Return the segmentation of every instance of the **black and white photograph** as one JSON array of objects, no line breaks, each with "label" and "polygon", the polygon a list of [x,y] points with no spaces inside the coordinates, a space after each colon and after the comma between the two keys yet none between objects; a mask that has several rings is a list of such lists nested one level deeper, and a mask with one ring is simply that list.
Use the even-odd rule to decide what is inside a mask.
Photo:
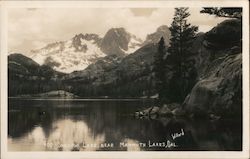
[{"label": "black and white photograph", "polygon": [[134,5],[131,0],[127,2],[128,6],[116,3],[117,7],[105,5],[74,6],[62,7],[43,5],[31,5],[18,7],[14,5],[5,9],[4,15],[6,19],[5,27],[6,42],[6,53],[1,55],[1,80],[7,80],[1,83],[1,121],[5,126],[1,125],[2,140],[6,144],[1,144],[2,152],[15,153],[26,152],[30,153],[65,152],[72,154],[91,152],[99,153],[118,153],[149,152],[160,153],[162,158],[167,158],[169,153],[203,152],[208,154],[215,152],[230,153],[249,154],[249,136],[248,131],[249,105],[247,94],[249,86],[248,71],[249,67],[248,60],[249,56],[248,47],[244,42],[249,42],[245,34],[249,28],[245,27],[248,15],[243,12],[248,10],[247,1],[242,0],[234,5],[219,3],[192,5],[187,2],[182,5],[155,5],[149,6],[139,2]]}]

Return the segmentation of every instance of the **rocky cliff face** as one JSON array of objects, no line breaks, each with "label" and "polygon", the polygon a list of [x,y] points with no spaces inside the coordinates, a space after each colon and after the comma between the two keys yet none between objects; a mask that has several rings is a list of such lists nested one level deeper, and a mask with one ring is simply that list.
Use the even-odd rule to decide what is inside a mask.
[{"label": "rocky cliff face", "polygon": [[242,112],[242,71],[241,26],[241,21],[237,20],[226,20],[217,26],[207,33],[199,36],[194,43],[193,51],[194,55],[193,58],[195,61],[198,74],[198,80],[190,93],[186,98],[183,106],[188,113],[194,115],[203,114],[215,114],[221,116],[227,117],[240,116]]},{"label": "rocky cliff face", "polygon": [[237,116],[241,115],[242,99],[242,54],[238,54],[234,55],[227,55],[223,58],[219,64],[217,60],[210,64],[214,65],[205,77],[197,82],[189,95],[188,95],[184,104],[186,110],[190,113],[195,115],[200,114],[215,114],[221,116]]},{"label": "rocky cliff face", "polygon": [[145,41],[144,40],[144,45],[146,45],[152,43],[157,44],[159,41],[161,37],[163,37],[165,41],[166,46],[170,45],[169,44],[169,42],[171,35],[169,28],[165,25],[161,25],[163,26],[158,27],[156,31],[157,32],[151,33],[153,34],[148,34]]},{"label": "rocky cliff face", "polygon": [[106,33],[101,43],[101,50],[108,55],[113,55],[111,54],[119,55],[123,55],[126,53],[132,53],[141,46],[142,40],[136,37],[136,36],[129,33],[123,28],[112,28]]},{"label": "rocky cliff face", "polygon": [[191,52],[190,60],[194,60],[198,75],[198,78],[202,78],[209,72],[208,68],[212,68],[211,64],[215,59],[218,62],[226,55],[233,54],[237,54],[242,52],[241,45],[241,37],[242,39],[241,30],[241,21],[237,20],[227,20],[223,22],[214,27],[213,29],[206,33],[198,33],[192,44],[190,52]]}]

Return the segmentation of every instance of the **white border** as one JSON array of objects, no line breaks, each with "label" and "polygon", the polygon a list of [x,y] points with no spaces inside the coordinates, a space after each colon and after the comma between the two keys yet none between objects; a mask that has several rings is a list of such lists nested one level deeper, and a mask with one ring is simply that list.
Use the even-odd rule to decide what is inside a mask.
[{"label": "white border", "polygon": [[[182,0],[174,1],[4,1],[0,2],[1,28],[1,66],[1,118],[1,158],[6,159],[18,158],[21,159],[54,159],[58,158],[62,159],[71,158],[69,159],[88,158],[123,158],[121,159],[130,158],[229,158],[249,158],[249,4],[247,0],[238,0],[234,1],[226,0],[213,0],[199,1],[195,0],[189,1]],[[8,38],[7,31],[8,27],[7,26],[7,10],[10,8],[45,8],[43,7],[58,8],[158,8],[181,7],[212,7],[216,6],[227,7],[243,7],[243,118],[243,151],[191,151],[184,151],[146,152],[111,152],[113,151],[105,152],[7,152],[7,104],[8,100],[7,95],[7,38]]]}]

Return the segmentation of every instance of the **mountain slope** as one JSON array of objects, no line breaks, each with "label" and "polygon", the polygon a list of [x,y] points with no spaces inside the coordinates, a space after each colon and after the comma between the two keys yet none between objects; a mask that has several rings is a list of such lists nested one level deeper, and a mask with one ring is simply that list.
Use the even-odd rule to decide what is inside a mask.
[{"label": "mountain slope", "polygon": [[116,55],[110,55],[103,58],[92,64],[82,71],[76,71],[72,73],[65,76],[64,80],[65,84],[70,86],[77,95],[88,97],[91,96],[117,96],[134,97],[143,95],[143,90],[150,85],[152,74],[152,67],[153,57],[157,49],[157,45],[153,44],[149,44],[139,49],[134,53],[122,58]]},{"label": "mountain slope", "polygon": [[22,55],[23,54],[12,54],[8,56],[8,91],[9,95],[12,96],[24,94],[30,94],[44,92],[58,88],[60,79],[64,74],[55,71],[51,68],[49,66],[43,65],[41,66],[37,63],[31,59]]},{"label": "mountain slope", "polygon": [[[161,26],[153,33],[148,35],[146,41],[143,42],[141,47],[133,53],[126,56],[122,58],[116,54],[112,54],[100,59],[96,62],[88,66],[85,70],[72,72],[71,74],[65,76],[65,82],[71,86],[78,95],[83,96],[121,96],[132,97],[150,95],[154,94],[154,81],[152,69],[155,54],[157,50],[157,46],[158,40],[164,36],[167,46],[169,42],[170,33],[167,26]],[[128,42],[129,36],[122,27],[117,29],[111,29],[110,31],[104,39],[110,42],[110,43],[115,46],[110,48],[115,48],[123,54],[124,49],[130,50],[125,46],[131,46]],[[124,41],[122,42],[117,40],[118,37]],[[123,46],[120,44],[126,44],[127,44]],[[96,90],[92,92],[90,90]],[[132,35],[132,39],[134,38]]]},{"label": "mountain slope", "polygon": [[29,58],[24,56],[21,54],[12,54],[8,56],[8,67],[9,71],[14,72],[12,73],[20,74],[18,73],[25,75],[31,74],[35,74],[37,73],[40,66],[36,62]]}]

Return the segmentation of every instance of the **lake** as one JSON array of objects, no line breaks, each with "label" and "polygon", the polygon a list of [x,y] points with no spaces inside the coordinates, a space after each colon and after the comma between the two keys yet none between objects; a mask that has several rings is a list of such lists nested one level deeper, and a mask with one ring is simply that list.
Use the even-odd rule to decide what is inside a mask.
[{"label": "lake", "polygon": [[80,100],[46,99],[41,100],[37,99],[27,99],[9,98],[8,119],[8,150],[11,151],[151,151],[190,150],[231,150],[238,151],[242,149],[241,124],[231,121],[217,122],[213,122],[206,120],[193,120],[175,117],[171,118],[164,117],[156,119],[137,119],[133,116],[134,112],[154,105],[154,101],[145,99],[135,100]]}]

